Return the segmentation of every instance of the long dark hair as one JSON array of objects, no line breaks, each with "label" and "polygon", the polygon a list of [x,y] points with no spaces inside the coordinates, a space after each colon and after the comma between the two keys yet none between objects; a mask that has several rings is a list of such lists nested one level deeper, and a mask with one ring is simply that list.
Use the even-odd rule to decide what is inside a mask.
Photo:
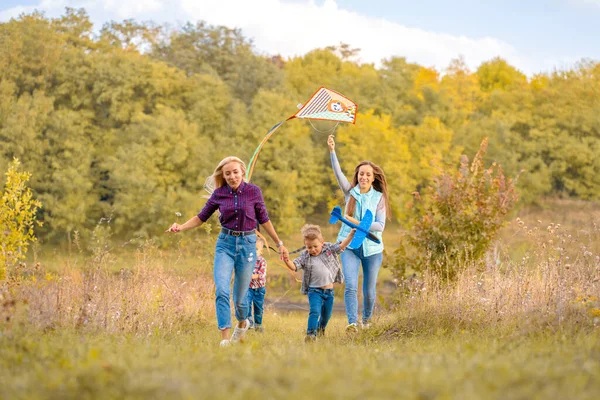
[{"label": "long dark hair", "polygon": [[[358,183],[358,174],[361,166],[368,165],[372,167],[374,176],[374,180],[372,184],[374,189],[382,193],[386,211],[387,218],[391,220],[391,213],[386,179],[383,170],[377,165],[369,161],[361,161],[355,169],[352,181],[352,187],[355,187]],[[356,199],[351,195],[346,210],[346,214],[353,217],[356,206]]]}]

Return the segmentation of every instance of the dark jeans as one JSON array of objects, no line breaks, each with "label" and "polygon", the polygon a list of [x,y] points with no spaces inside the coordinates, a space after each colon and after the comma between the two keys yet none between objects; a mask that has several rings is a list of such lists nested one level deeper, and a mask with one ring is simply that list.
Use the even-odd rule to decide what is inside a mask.
[{"label": "dark jeans", "polygon": [[323,333],[331,316],[334,302],[334,293],[333,289],[308,288],[308,297],[310,310],[309,312],[307,334],[310,335],[315,335],[318,333]]},{"label": "dark jeans", "polygon": [[254,289],[249,287],[247,296],[248,312],[249,319],[252,315],[252,308],[254,312],[254,321],[255,325],[262,325],[262,321],[264,305],[264,301],[266,290],[263,286],[262,288],[258,288]]}]

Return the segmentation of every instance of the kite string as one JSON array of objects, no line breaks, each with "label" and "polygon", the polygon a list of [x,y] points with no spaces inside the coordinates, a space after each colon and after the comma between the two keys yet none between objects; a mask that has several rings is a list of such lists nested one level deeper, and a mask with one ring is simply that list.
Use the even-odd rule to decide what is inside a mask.
[{"label": "kite string", "polygon": [[307,119],[314,130],[315,130],[320,133],[328,133],[332,132],[336,129],[340,122],[338,121],[332,128],[325,130],[321,130],[315,127],[311,120],[309,119]]}]

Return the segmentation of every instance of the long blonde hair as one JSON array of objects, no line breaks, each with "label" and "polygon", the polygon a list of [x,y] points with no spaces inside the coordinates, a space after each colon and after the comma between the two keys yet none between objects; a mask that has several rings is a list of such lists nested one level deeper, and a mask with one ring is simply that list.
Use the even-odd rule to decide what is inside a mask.
[{"label": "long blonde hair", "polygon": [[[391,214],[389,202],[387,183],[384,172],[383,172],[382,168],[370,161],[363,161],[357,165],[355,169],[352,181],[352,187],[355,187],[358,183],[358,175],[360,167],[364,165],[368,165],[372,167],[374,176],[374,180],[372,184],[373,188],[382,194],[386,211],[386,215],[388,219],[391,219]],[[354,197],[350,195],[346,210],[347,215],[353,216],[356,206],[356,201]]]},{"label": "long blonde hair", "polygon": [[237,162],[240,166],[245,182],[246,167],[245,163],[237,157],[233,156],[229,156],[220,161],[213,174],[212,173],[212,177],[214,184],[215,189],[225,186],[226,183],[222,171],[223,167],[231,162]]}]

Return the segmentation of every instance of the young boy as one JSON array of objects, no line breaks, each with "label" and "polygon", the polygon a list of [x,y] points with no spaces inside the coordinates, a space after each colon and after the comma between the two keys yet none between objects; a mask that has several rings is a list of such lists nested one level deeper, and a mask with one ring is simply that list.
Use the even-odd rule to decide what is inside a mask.
[{"label": "young boy", "polygon": [[355,229],[340,243],[334,243],[324,242],[320,227],[316,225],[304,225],[301,230],[306,248],[293,262],[288,258],[283,260],[291,271],[303,270],[303,275],[301,291],[308,296],[310,310],[309,312],[307,332],[305,339],[307,342],[316,340],[317,335],[322,336],[332,313],[334,298],[333,283],[343,283],[343,277],[340,261],[338,255],[343,252],[351,241],[355,233]]},{"label": "young boy", "polygon": [[[263,332],[262,321],[264,305],[266,279],[267,262],[262,256],[264,245],[263,238],[257,237],[256,244],[256,251],[257,257],[250,284],[247,296],[247,301],[249,309],[248,314],[251,325],[255,330],[262,333]],[[252,320],[252,310],[254,310],[254,317]]]}]

